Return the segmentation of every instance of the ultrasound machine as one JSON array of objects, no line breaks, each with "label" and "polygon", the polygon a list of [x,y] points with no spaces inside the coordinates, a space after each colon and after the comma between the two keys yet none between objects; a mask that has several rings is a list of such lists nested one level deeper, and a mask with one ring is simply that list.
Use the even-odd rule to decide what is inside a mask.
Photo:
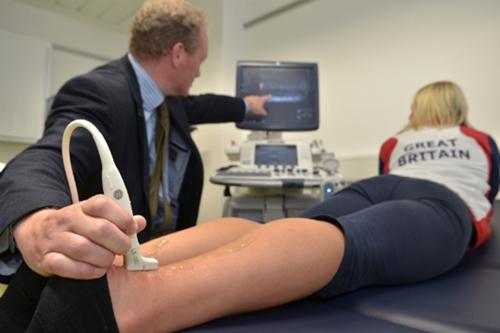
[{"label": "ultrasound machine", "polygon": [[309,142],[283,139],[282,133],[289,131],[313,131],[319,128],[319,109],[318,68],[316,63],[241,61],[237,63],[236,95],[240,97],[271,94],[271,98],[266,105],[267,117],[248,116],[235,126],[241,129],[251,130],[248,140],[239,145],[233,144],[226,149],[226,154],[233,164],[221,167],[209,178],[212,183],[225,186],[226,199],[223,215],[247,218],[264,222],[273,219],[298,215],[304,210],[318,202],[327,198],[344,186],[344,182],[338,170],[338,163],[333,153],[326,151],[319,140]]}]

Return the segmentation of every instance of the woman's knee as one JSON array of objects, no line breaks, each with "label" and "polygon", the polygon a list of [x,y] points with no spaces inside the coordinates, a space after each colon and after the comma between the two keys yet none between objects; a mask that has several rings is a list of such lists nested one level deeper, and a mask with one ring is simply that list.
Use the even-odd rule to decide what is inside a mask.
[{"label": "woman's knee", "polygon": [[282,237],[289,235],[296,237],[302,242],[309,242],[318,246],[341,248],[343,249],[345,241],[343,233],[339,226],[333,223],[312,219],[296,217],[276,220],[265,224],[264,226]]},{"label": "woman's knee", "polygon": [[332,223],[317,220],[302,218],[286,218],[267,223],[265,226],[272,231],[270,233],[287,244],[289,249],[299,261],[307,262],[310,272],[314,272],[317,276],[318,288],[323,286],[331,280],[336,273],[344,256],[345,250],[345,239],[342,230],[336,225]]}]

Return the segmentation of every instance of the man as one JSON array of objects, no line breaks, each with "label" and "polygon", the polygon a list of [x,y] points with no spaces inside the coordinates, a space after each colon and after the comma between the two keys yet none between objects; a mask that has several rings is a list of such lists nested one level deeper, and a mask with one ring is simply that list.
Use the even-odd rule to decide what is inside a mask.
[{"label": "man", "polygon": [[[141,230],[139,241],[149,240],[153,235],[188,228],[196,223],[203,182],[202,160],[190,135],[190,125],[195,124],[243,120],[246,111],[263,117],[266,113],[263,107],[269,97],[252,96],[242,99],[215,95],[187,96],[192,83],[200,74],[199,67],[207,56],[208,44],[205,18],[201,12],[182,0],[153,0],[145,3],[134,19],[128,55],[67,82],[56,96],[41,139],[10,162],[0,178],[0,275],[12,275],[21,262],[20,254],[31,269],[43,276],[56,275],[79,279],[91,279],[103,276],[118,255],[126,253],[130,246],[129,235]],[[104,135],[130,194],[133,212],[142,216],[132,217],[114,201],[102,195],[100,159],[90,136],[85,130],[75,130],[71,145],[72,161],[81,203],[72,204],[64,174],[61,153],[62,133],[69,122],[80,118],[90,120]],[[159,124],[157,109],[166,105],[170,124],[168,130],[168,148],[161,152],[165,155],[158,201],[159,208],[150,211],[150,180],[154,171],[156,158],[155,130]]]}]

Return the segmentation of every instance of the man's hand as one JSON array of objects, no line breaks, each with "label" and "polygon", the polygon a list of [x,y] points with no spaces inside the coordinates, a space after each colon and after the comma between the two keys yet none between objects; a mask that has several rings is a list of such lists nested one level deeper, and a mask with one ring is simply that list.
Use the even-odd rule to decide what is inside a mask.
[{"label": "man's hand", "polygon": [[103,276],[108,268],[112,265],[116,255],[123,255],[129,250],[130,246],[129,236],[144,228],[146,222],[144,218],[140,216],[133,217],[113,199],[103,195],[97,195],[87,200],[59,209],[43,209],[32,214],[15,224],[13,232],[16,243],[25,261],[32,270],[44,276],[57,275],[69,278],[82,279],[93,279]]},{"label": "man's hand", "polygon": [[260,116],[262,117],[267,116],[267,112],[264,106],[271,98],[271,95],[266,95],[264,96],[247,96],[244,98],[247,104],[249,111],[255,115]]}]

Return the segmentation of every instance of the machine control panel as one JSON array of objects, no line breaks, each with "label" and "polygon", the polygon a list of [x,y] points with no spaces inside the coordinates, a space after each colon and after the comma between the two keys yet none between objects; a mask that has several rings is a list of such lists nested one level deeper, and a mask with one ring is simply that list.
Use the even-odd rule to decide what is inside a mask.
[{"label": "machine control panel", "polygon": [[254,140],[245,142],[241,148],[240,163],[236,165],[231,165],[219,168],[210,179],[212,183],[224,185],[228,185],[266,187],[319,187],[327,172],[318,168],[313,166],[311,150],[308,144],[298,141],[274,142]]}]

